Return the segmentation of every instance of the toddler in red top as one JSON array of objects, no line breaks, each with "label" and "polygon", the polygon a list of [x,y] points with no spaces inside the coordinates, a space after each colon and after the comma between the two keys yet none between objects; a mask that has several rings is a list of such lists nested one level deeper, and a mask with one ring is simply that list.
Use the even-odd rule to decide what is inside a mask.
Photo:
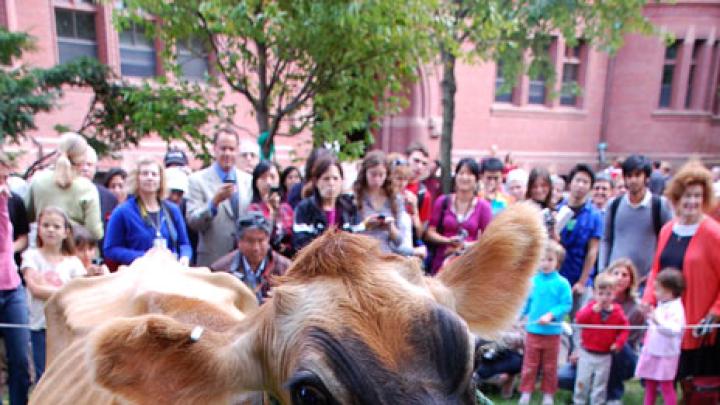
[{"label": "toddler in red top", "polygon": [[608,326],[627,326],[629,323],[620,305],[614,302],[614,286],[616,281],[609,273],[600,273],[596,278],[594,284],[594,295],[592,300],[576,314],[576,323],[584,325],[602,325],[603,328],[582,327],[581,336],[581,346],[580,355],[578,360],[577,373],[573,400],[575,405],[586,405],[589,396],[592,404],[600,404],[606,402],[606,388],[612,361],[612,353],[621,350],[629,335],[629,330],[608,328]]}]

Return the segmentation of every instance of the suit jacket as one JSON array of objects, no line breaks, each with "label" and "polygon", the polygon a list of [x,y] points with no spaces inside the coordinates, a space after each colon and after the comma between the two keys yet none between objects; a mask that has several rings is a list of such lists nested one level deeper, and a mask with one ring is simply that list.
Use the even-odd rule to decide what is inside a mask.
[{"label": "suit jacket", "polygon": [[238,216],[244,214],[252,198],[252,176],[236,168],[237,190],[237,198],[227,199],[218,205],[216,216],[211,212],[210,202],[218,189],[222,186],[223,182],[213,165],[207,168],[194,173],[189,178],[189,185],[186,217],[188,226],[198,232],[198,243],[196,255],[198,266],[210,266],[214,261],[235,249],[234,242],[235,222]]},{"label": "suit jacket", "polygon": [[110,192],[111,191],[102,185],[94,184],[98,192],[100,201],[101,217],[105,228],[107,227],[107,223],[110,215],[115,208],[118,204],[117,198]]},{"label": "suit jacket", "polygon": [[[105,187],[101,185],[94,183],[99,195],[101,215],[101,220],[103,224],[104,236],[107,232],[107,226],[109,219],[110,215],[113,211],[118,205],[117,198]],[[99,247],[101,257],[104,256],[103,248],[104,244],[103,238],[97,242]]]}]

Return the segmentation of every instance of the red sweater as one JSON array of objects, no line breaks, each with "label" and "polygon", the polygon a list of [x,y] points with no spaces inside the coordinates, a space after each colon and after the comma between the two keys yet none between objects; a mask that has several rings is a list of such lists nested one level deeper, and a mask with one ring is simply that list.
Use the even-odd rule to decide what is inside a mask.
[{"label": "red sweater", "polygon": [[[685,312],[687,324],[697,324],[710,313],[720,317],[720,248],[720,223],[706,216],[701,222],[696,233],[690,240],[683,262],[683,273],[685,280],[686,288],[681,297]],[[676,221],[672,219],[661,230],[655,257],[643,297],[643,301],[652,305],[656,303],[653,285],[659,270],[659,258],[669,239],[672,234],[672,228]],[[692,329],[686,329],[681,346],[683,350],[692,350],[700,347],[702,340],[692,337]],[[717,331],[713,331],[707,344],[713,344],[716,339]]]},{"label": "red sweater", "polygon": [[[421,222],[425,223],[429,221],[431,214],[433,203],[433,198],[429,189],[424,195],[423,199],[420,203],[419,216]],[[420,188],[420,182],[412,183],[407,185],[406,189],[410,191],[417,196]]]},{"label": "red sweater", "polygon": [[[614,343],[618,350],[623,347],[629,335],[629,330],[625,329],[621,330],[617,329],[603,329],[583,328],[581,332],[582,347],[592,352],[611,353],[611,347]],[[600,312],[594,312],[592,308],[596,301],[591,299],[588,304],[577,312],[576,317],[577,324],[592,325],[616,325],[627,326],[629,323],[620,305],[613,302],[613,309],[607,319],[603,321]]]}]

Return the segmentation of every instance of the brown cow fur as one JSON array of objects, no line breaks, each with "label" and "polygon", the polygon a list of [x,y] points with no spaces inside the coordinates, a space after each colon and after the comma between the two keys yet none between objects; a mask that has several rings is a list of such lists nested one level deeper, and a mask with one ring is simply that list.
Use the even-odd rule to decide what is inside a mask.
[{"label": "brown cow fur", "polygon": [[[443,401],[443,392],[457,389],[456,403],[469,403],[473,343],[471,333],[489,333],[504,325],[513,317],[526,294],[529,280],[536,266],[544,239],[539,212],[530,205],[517,204],[499,215],[468,253],[447,266],[435,280],[422,277],[416,264],[409,260],[381,253],[375,242],[365,237],[330,230],[301,251],[267,303],[231,328],[224,324],[206,332],[196,344],[189,340],[193,320],[168,307],[176,316],[149,315],[110,322],[88,335],[87,359],[96,381],[105,388],[137,403],[211,403],[226,402],[247,390],[266,390],[286,404],[290,404],[290,394],[286,385],[300,369],[313,371],[339,403],[359,402],[358,395],[370,398],[382,390],[406,399],[395,402]],[[361,367],[363,376],[382,379],[369,386],[372,392],[356,392],[344,383],[349,377],[336,374],[341,360],[322,351],[322,347],[333,349],[334,345],[352,360],[351,367]],[[447,370],[445,355],[459,359]],[[454,348],[454,352],[435,352],[444,347]],[[392,397],[383,397],[376,402],[390,403]],[[453,385],[439,377],[448,373]],[[450,311],[457,311],[464,322]]]},{"label": "brown cow fur", "polygon": [[[49,367],[57,355],[79,337],[86,335],[91,330],[111,318],[136,316],[148,313],[165,313],[169,310],[191,316],[187,311],[179,311],[177,299],[171,304],[162,302],[172,296],[194,298],[195,302],[216,303],[221,310],[238,319],[257,308],[257,303],[253,293],[235,278],[227,274],[213,273],[199,269],[185,269],[176,262],[171,254],[159,251],[134,263],[132,267],[123,267],[122,271],[101,277],[75,279],[60,291],[52,296],[45,307],[48,331],[46,362]],[[194,284],[199,288],[188,290],[184,284]],[[207,313],[199,309],[195,313]],[[183,280],[178,280],[180,274]]]},{"label": "brown cow fur", "polygon": [[537,209],[529,203],[513,205],[513,215],[502,215],[495,218],[490,224],[474,248],[445,267],[436,280],[452,291],[455,306],[451,307],[466,321],[473,332],[481,335],[506,329],[525,298],[525,294],[517,294],[516,291],[526,291],[529,287],[530,279],[535,270],[546,235],[544,229],[535,221],[528,221],[527,217],[537,214]]}]

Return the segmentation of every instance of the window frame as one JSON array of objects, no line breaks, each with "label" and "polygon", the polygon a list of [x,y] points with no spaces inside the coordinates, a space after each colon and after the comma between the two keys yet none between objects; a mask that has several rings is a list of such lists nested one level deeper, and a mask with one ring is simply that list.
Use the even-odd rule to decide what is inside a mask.
[{"label": "window frame", "polygon": [[[517,83],[510,89],[505,93],[500,93],[499,89],[507,80],[504,75],[502,71],[503,65],[501,61],[497,61],[495,64],[496,67],[493,102],[495,103],[510,104],[514,103]],[[507,100],[499,98],[507,96],[508,98]],[[499,82],[501,82],[499,86]]]},{"label": "window frame", "polygon": [[[660,81],[660,90],[658,102],[658,109],[673,109],[673,94],[676,90],[676,83],[678,79],[678,71],[681,64],[679,59],[683,44],[683,39],[677,38],[671,45],[663,47],[664,53]],[[672,75],[668,84],[665,84],[666,70],[669,66],[671,69]],[[666,97],[668,103],[664,104],[663,94],[666,88],[668,91]],[[668,53],[674,46],[674,54],[672,58],[669,58]]]},{"label": "window frame", "polygon": [[[194,46],[192,41],[196,40],[200,41],[199,39],[193,38],[189,38],[176,42],[175,51],[175,60],[179,67],[179,71],[180,77],[186,80],[196,81],[200,81],[211,75],[211,62],[210,57],[211,53],[210,49],[202,49],[202,52],[196,52],[196,47]],[[204,72],[201,76],[190,75],[182,68],[185,63],[201,60],[204,62],[205,68]],[[181,58],[188,58],[185,62],[181,62]],[[201,42],[199,44],[201,48],[204,44]]]},{"label": "window frame", "polygon": [[[566,94],[566,85],[573,85],[580,89],[584,89],[585,83],[585,73],[588,61],[588,44],[584,39],[580,38],[575,45],[571,47],[565,42],[559,65],[561,70],[559,76],[559,84],[558,105],[566,108],[582,108],[582,94]],[[565,75],[566,69],[572,65],[575,69],[575,78],[571,81],[565,81]]]},{"label": "window frame", "polygon": [[694,94],[698,89],[694,87],[701,85],[697,82],[700,78],[698,75],[699,71],[702,67],[703,59],[701,54],[702,50],[706,43],[706,39],[696,39],[692,45],[692,49],[690,53],[690,59],[688,67],[688,74],[687,85],[683,105],[684,109],[692,109],[692,105]]},{"label": "window frame", "polygon": [[[81,56],[93,57],[100,60],[100,49],[98,15],[97,9],[93,6],[83,3],[83,7],[73,7],[74,3],[68,2],[55,2],[52,7],[53,15],[54,30],[57,61],[58,64],[67,63],[74,59],[65,59],[61,49],[63,44],[71,45],[92,46],[94,50],[94,55],[86,54]],[[91,21],[93,22],[94,40],[79,37],[78,22],[77,18],[79,14],[92,15]],[[58,11],[69,13],[72,17],[72,22],[73,36],[60,35],[58,24]]]},{"label": "window frame", "polygon": [[[140,78],[142,79],[155,78],[162,75],[159,58],[159,51],[157,41],[152,37],[147,36],[145,33],[139,34],[138,29],[139,25],[133,22],[130,27],[132,43],[130,44],[122,40],[123,33],[129,30],[120,31],[116,31],[118,38],[118,51],[120,74],[124,77]],[[152,75],[143,75],[133,74],[123,70],[123,66],[126,66],[125,69],[129,69],[128,65],[131,66],[141,66],[137,64],[128,64],[126,59],[123,58],[123,51],[128,52],[152,52]],[[149,43],[147,47],[143,42],[138,40],[139,35],[145,36]]]}]

